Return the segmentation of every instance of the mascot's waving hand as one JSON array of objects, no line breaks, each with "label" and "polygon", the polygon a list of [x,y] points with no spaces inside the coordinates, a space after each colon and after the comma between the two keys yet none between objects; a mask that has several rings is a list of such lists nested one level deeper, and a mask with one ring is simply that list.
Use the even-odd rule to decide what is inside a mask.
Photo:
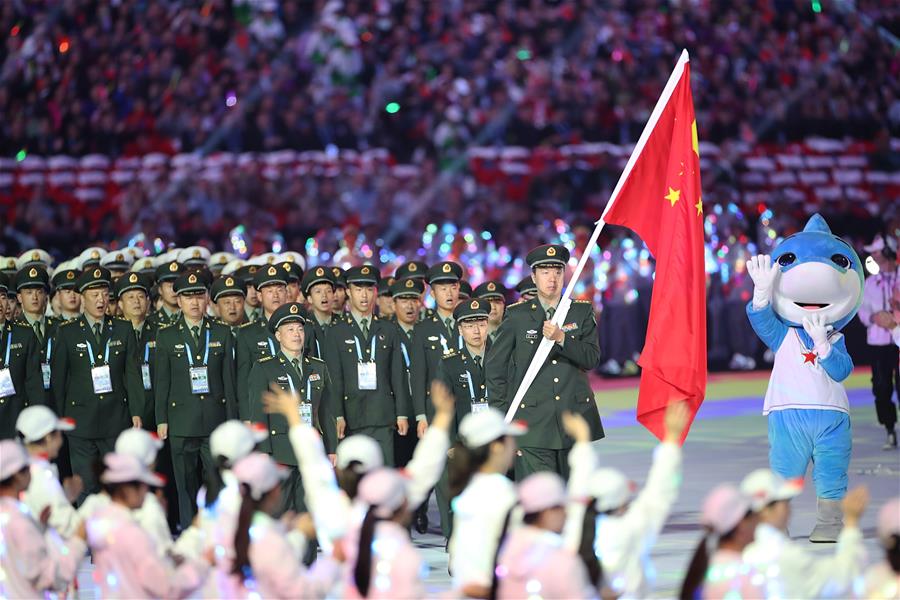
[{"label": "mascot's waving hand", "polygon": [[765,399],[763,414],[768,417],[769,455],[771,469],[787,478],[804,478],[809,462],[813,461],[813,479],[817,495],[817,523],[809,538],[811,542],[835,542],[842,526],[841,501],[846,492],[851,448],[851,437],[848,397],[841,382],[852,372],[853,364],[840,331],[856,313],[861,303],[863,280],[862,263],[852,248],[832,233],[824,219],[816,213],[802,231],[785,239],[775,248],[771,257],[762,255],[751,258],[746,267],[754,283],[754,296],[746,309],[753,330],[776,355]]}]

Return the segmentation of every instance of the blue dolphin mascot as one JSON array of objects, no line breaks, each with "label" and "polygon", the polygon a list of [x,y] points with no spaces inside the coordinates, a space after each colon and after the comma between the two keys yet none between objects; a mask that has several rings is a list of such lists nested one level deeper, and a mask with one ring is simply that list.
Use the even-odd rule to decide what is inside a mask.
[{"label": "blue dolphin mascot", "polygon": [[850,375],[853,365],[840,330],[854,317],[861,303],[864,278],[861,261],[851,246],[833,234],[823,218],[815,213],[802,231],[786,238],[768,255],[755,256],[748,261],[747,268],[754,285],[754,295],[746,309],[752,329],[776,355],[765,398],[763,413],[768,419],[769,457],[771,470],[789,479],[804,478],[811,460],[817,499],[817,521],[809,539],[813,542],[835,542],[842,527],[841,500],[846,493],[851,449],[851,432],[848,397],[841,382]]}]

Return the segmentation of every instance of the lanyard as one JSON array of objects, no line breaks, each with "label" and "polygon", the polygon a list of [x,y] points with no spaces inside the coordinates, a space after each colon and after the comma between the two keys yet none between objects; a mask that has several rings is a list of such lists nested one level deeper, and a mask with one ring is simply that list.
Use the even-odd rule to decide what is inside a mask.
[{"label": "lanyard", "polygon": [[[267,337],[267,340],[270,351],[271,356],[275,356],[276,354],[273,342],[271,338],[272,337]],[[208,331],[207,334],[208,336]]]},{"label": "lanyard", "polygon": [[410,361],[407,349],[405,343],[401,341],[401,348],[406,368],[407,368],[408,371],[410,367]]},{"label": "lanyard", "polygon": [[466,372],[468,385],[471,399],[474,402],[476,398],[475,395],[472,376],[471,372],[467,370]]},{"label": "lanyard", "polygon": [[[207,365],[208,361],[210,338],[210,332],[207,328],[205,339],[205,349],[203,361],[203,366]],[[190,367],[194,367],[192,354],[189,349],[186,353]]]},{"label": "lanyard", "polygon": [[[311,382],[307,376],[306,387],[306,394],[305,400],[308,404],[312,401],[311,396]],[[290,390],[292,395],[296,395],[296,390],[291,376],[288,372],[288,382]]]},{"label": "lanyard", "polygon": [[[371,348],[369,358],[369,362],[374,362],[375,358],[376,344],[376,339],[374,335],[371,344]],[[364,362],[358,337],[354,337],[359,362],[361,363]]]},{"label": "lanyard", "polygon": [[[95,367],[95,363],[94,354],[92,346],[88,340],[85,340],[88,349],[88,353],[90,361],[92,367]],[[108,365],[109,359],[109,341],[107,341],[105,350],[104,363]]]},{"label": "lanyard", "polygon": [[144,361],[145,365],[149,363],[149,342],[145,344]]},{"label": "lanyard", "polygon": [[318,339],[315,340],[316,348],[316,357],[321,359],[322,358],[320,346]]},{"label": "lanyard", "polygon": [[[440,341],[442,348],[444,354],[447,354],[449,351],[446,338],[442,334],[440,337]],[[458,350],[462,350],[463,346],[463,339],[460,334],[458,337]]]},{"label": "lanyard", "polygon": [[47,341],[46,360],[45,362],[49,364],[51,357],[52,347],[52,343],[53,339],[48,337]]},{"label": "lanyard", "polygon": [[11,345],[11,330],[7,334],[7,342],[5,351],[5,355],[3,365],[5,367],[9,366],[10,355]]}]

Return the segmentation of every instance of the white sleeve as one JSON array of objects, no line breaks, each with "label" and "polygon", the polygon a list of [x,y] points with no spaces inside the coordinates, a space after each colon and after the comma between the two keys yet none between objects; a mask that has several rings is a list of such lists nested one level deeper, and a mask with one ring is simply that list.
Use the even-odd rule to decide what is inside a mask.
[{"label": "white sleeve", "polygon": [[653,463],[649,472],[646,484],[636,498],[630,505],[623,518],[623,523],[627,530],[643,537],[649,535],[657,536],[662,528],[677,497],[682,479],[681,465],[682,453],[680,446],[672,443],[661,443],[654,451]]},{"label": "white sleeve", "polygon": [[82,520],[77,511],[69,501],[60,483],[51,469],[40,469],[33,473],[33,478],[25,496],[25,501],[33,515],[39,516],[46,506],[50,506],[51,510],[48,526],[56,530],[62,538],[67,539],[74,536]]},{"label": "white sleeve", "polygon": [[151,492],[146,495],[145,500],[142,506],[133,512],[134,517],[144,530],[148,533],[155,543],[160,556],[164,556],[168,554],[173,547],[173,541],[171,532],[169,528],[166,515],[156,496]]},{"label": "white sleeve", "polygon": [[430,426],[423,437],[419,440],[411,460],[404,469],[409,478],[408,497],[408,503],[411,508],[420,506],[424,501],[432,488],[436,485],[443,471],[450,445],[449,436],[445,430]]},{"label": "white sleeve", "polygon": [[587,485],[591,475],[597,467],[597,455],[592,442],[581,442],[574,445],[570,451],[568,457],[570,472],[568,483],[568,495],[567,516],[562,535],[564,548],[572,552],[577,552],[581,542],[582,526],[588,498]]},{"label": "white sleeve", "polygon": [[862,533],[857,527],[844,527],[838,538],[834,554],[823,556],[810,553],[797,544],[790,542],[785,546],[780,565],[786,577],[798,582],[802,587],[802,595],[806,597],[839,597],[852,595],[854,581],[862,574],[866,556]]}]

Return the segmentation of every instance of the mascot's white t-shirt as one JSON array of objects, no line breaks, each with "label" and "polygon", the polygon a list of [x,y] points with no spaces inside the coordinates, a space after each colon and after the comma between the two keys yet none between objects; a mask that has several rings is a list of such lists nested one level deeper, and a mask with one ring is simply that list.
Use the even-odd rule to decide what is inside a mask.
[{"label": "mascot's white t-shirt", "polygon": [[[789,409],[807,409],[836,410],[849,414],[849,404],[847,394],[842,384],[832,379],[820,365],[819,360],[811,349],[805,347],[796,329],[791,328],[785,336],[777,351],[764,403],[763,416],[773,411]],[[832,333],[828,339],[833,345],[841,337],[841,333]]]}]

